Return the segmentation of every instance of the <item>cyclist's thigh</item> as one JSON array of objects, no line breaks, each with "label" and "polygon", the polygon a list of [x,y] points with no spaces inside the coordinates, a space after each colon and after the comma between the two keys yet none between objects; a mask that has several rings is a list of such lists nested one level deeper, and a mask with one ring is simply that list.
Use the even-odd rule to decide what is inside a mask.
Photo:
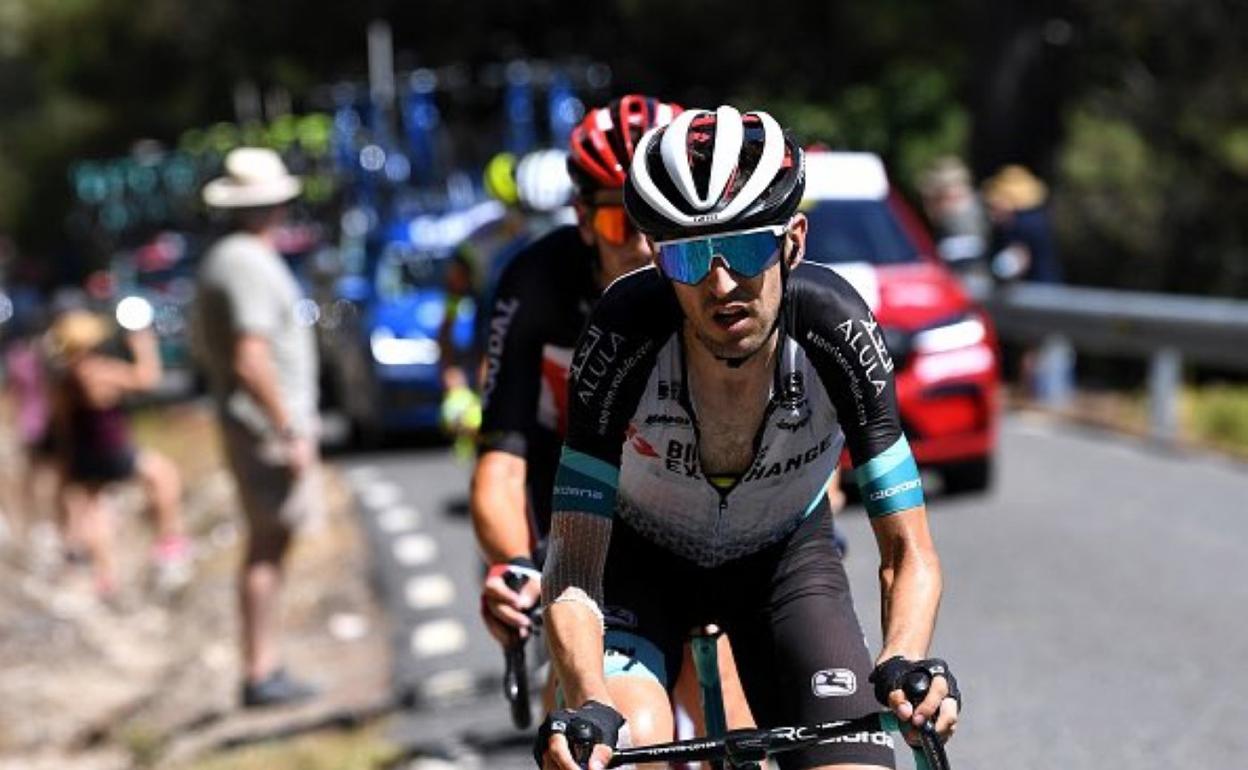
[{"label": "cyclist's thigh", "polygon": [[[742,561],[745,567],[732,575],[732,591],[741,598],[726,624],[741,677],[755,717],[763,727],[796,725],[858,717],[880,710],[867,681],[872,665],[854,609],[848,581],[831,537],[829,516],[825,508],[813,514],[776,554]],[[834,765],[893,766],[893,737],[879,729],[779,757],[779,765],[785,770]]]}]

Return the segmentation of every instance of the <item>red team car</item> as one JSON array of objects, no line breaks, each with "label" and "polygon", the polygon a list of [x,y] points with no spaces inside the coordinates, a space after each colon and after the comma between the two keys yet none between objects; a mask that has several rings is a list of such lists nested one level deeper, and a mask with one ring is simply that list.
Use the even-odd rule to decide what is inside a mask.
[{"label": "red team car", "polygon": [[939,471],[948,492],[980,491],[990,487],[996,439],[1000,374],[998,346],[989,318],[968,297],[955,276],[936,258],[933,243],[920,219],[891,186],[880,158],[870,153],[810,152],[807,156],[807,185],[804,209],[810,220],[807,259],[833,265],[862,295],[881,326],[895,364],[894,374],[903,426],[919,466]]}]

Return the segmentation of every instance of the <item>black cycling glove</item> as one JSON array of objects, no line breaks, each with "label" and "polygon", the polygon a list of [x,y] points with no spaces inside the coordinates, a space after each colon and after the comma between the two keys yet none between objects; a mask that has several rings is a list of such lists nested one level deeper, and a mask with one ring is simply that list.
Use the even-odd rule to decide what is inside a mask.
[{"label": "black cycling glove", "polygon": [[[546,753],[550,737],[555,734],[565,734],[568,738],[570,748],[575,759],[584,766],[594,745],[604,744],[614,749],[618,741],[619,733],[626,720],[622,715],[610,707],[590,699],[580,709],[559,709],[549,714],[538,730],[534,746],[534,757],[539,769]],[[577,737],[586,737],[588,745],[578,745]]]},{"label": "black cycling glove", "polygon": [[958,703],[960,713],[962,706],[962,697],[955,678],[944,660],[934,658],[917,661],[908,660],[900,656],[895,656],[880,663],[869,676],[869,680],[874,686],[875,697],[884,706],[889,706],[888,697],[893,690],[902,689],[906,677],[913,672],[922,672],[931,677],[941,676],[947,680],[948,696]]}]

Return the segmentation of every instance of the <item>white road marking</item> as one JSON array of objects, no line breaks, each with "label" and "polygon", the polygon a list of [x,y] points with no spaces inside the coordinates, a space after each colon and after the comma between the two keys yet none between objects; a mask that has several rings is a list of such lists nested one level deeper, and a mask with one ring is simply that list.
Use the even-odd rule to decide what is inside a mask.
[{"label": "white road marking", "polygon": [[407,582],[405,588],[406,601],[411,608],[420,610],[429,609],[450,605],[455,597],[455,589],[453,581],[444,575],[438,574],[411,577]]},{"label": "white road marking", "polygon": [[475,688],[475,678],[472,672],[466,669],[453,669],[434,673],[427,678],[421,687],[422,696],[433,699],[452,697],[471,693]]},{"label": "white road marking", "polygon": [[409,506],[394,506],[380,511],[377,518],[378,525],[382,532],[389,534],[393,534],[408,530],[416,529],[420,526],[422,518],[418,510]]},{"label": "white road marking", "polygon": [[331,636],[340,641],[353,641],[364,638],[369,633],[369,622],[367,617],[356,613],[337,613],[330,617],[328,625]]},{"label": "white road marking", "polygon": [[414,628],[411,638],[412,651],[418,657],[430,657],[451,654],[467,647],[468,636],[465,627],[456,620],[445,619],[424,623]]},{"label": "white road marking", "polygon": [[360,492],[361,498],[366,506],[373,509],[384,509],[395,505],[402,499],[402,491],[396,484],[385,481],[378,481],[364,487]]},{"label": "white road marking", "polygon": [[370,465],[363,465],[352,468],[346,472],[346,476],[353,485],[358,486],[365,485],[375,480],[380,472],[378,467]]},{"label": "white road marking", "polygon": [[407,567],[413,567],[425,564],[437,557],[438,549],[436,541],[428,535],[422,534],[409,534],[398,537],[393,543],[394,555],[399,563]]}]

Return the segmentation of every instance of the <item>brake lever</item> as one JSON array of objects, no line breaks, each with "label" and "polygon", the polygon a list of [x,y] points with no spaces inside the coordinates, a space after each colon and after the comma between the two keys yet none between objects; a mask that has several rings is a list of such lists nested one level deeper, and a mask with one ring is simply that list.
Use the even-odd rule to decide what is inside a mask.
[{"label": "brake lever", "polygon": [[[920,748],[930,770],[946,770],[949,766],[943,743],[935,727],[934,720],[926,720],[919,730]],[[931,676],[925,672],[913,671],[903,679],[903,691],[908,701],[916,707],[924,700],[931,686]]]},{"label": "brake lever", "polygon": [[[527,666],[525,646],[526,640],[516,632],[511,642],[504,649],[505,666],[503,683],[505,697],[511,705],[512,722],[517,729],[527,729],[531,724],[532,719],[527,682]],[[505,585],[514,592],[518,592],[528,581],[528,576],[507,570],[502,576]]]}]

